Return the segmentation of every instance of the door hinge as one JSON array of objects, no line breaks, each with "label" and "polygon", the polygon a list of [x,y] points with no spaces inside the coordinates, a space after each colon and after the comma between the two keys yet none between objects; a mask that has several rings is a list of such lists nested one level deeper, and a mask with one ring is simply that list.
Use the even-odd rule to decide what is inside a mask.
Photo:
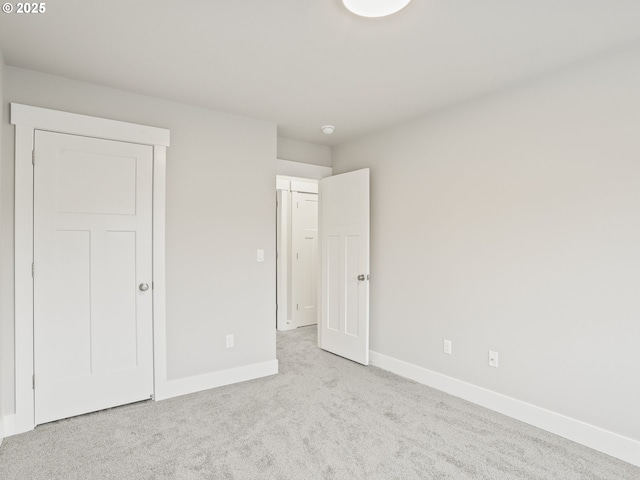
[{"label": "door hinge", "polygon": [[35,266],[33,262],[32,265],[32,279],[35,275]]},{"label": "door hinge", "polygon": [[299,304],[296,304],[296,310],[299,310]]},{"label": "door hinge", "polygon": [[32,375],[32,389],[35,390],[35,375]]},{"label": "door hinge", "polygon": [[36,153],[35,155],[35,150],[33,150],[32,153],[32,165],[35,165],[35,159]]},{"label": "door hinge", "polygon": [[299,257],[299,253],[296,253],[296,258],[298,261]]}]

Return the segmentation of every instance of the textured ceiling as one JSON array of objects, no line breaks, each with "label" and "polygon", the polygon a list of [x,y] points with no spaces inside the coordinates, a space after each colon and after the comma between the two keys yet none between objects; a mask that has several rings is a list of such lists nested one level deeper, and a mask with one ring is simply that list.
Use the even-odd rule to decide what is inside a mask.
[{"label": "textured ceiling", "polygon": [[[395,16],[377,19],[358,18],[349,13],[338,0],[82,1],[50,0],[45,13],[36,15],[0,14],[0,45],[6,64],[276,122],[279,135],[310,142],[334,145],[358,136],[566,65],[640,40],[640,0],[415,0]],[[329,123],[337,126],[334,136],[322,135],[319,126]]]}]

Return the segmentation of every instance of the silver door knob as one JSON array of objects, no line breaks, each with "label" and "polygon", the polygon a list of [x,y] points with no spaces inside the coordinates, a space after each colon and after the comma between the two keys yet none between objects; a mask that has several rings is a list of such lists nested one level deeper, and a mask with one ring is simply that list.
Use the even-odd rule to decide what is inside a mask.
[{"label": "silver door knob", "polygon": [[365,279],[365,275],[361,274],[359,275],[358,275],[357,279],[360,281],[364,281]]},{"label": "silver door knob", "polygon": [[143,291],[147,291],[149,289],[149,285],[146,283],[141,283],[139,286],[139,290],[145,292]]}]

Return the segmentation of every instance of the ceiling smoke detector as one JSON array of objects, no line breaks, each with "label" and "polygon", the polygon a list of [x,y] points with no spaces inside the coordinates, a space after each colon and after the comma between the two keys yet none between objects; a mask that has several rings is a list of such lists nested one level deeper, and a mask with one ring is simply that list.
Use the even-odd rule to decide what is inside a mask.
[{"label": "ceiling smoke detector", "polygon": [[331,135],[334,131],[335,130],[335,126],[331,125],[326,125],[321,127],[321,131],[325,134],[327,135]]},{"label": "ceiling smoke detector", "polygon": [[401,10],[409,4],[411,0],[343,0],[344,5],[348,10],[357,15],[371,18],[388,16]]}]

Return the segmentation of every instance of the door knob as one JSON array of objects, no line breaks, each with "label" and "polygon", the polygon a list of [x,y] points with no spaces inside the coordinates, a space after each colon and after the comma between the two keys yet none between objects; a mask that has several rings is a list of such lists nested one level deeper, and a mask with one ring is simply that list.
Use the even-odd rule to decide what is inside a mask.
[{"label": "door knob", "polygon": [[139,286],[139,290],[145,292],[143,291],[147,291],[149,289],[149,285],[146,283],[141,283]]},{"label": "door knob", "polygon": [[365,279],[365,275],[361,274],[359,275],[358,275],[357,279],[360,281],[364,281]]}]

